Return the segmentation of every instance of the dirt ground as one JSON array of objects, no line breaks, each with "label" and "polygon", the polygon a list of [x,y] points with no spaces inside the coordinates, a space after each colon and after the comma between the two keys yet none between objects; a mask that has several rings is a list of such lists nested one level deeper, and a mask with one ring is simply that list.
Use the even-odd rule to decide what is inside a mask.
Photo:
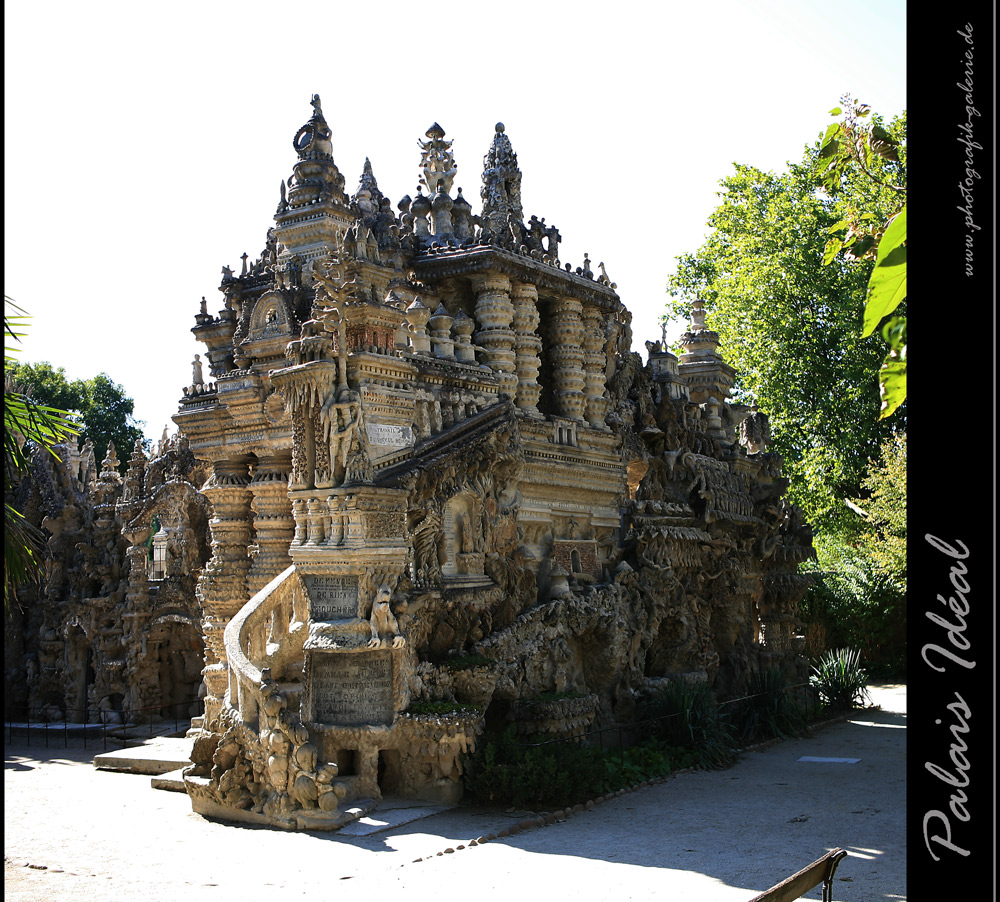
[{"label": "dirt ground", "polygon": [[[876,705],[802,738],[744,753],[738,763],[727,770],[685,773],[627,793],[555,823],[480,844],[473,841],[524,821],[527,813],[459,807],[364,835],[300,833],[211,822],[193,813],[185,794],[151,789],[149,776],[97,771],[91,765],[95,750],[5,747],[5,895],[10,902],[198,901],[265,892],[272,899],[330,899],[345,892],[415,900],[439,898],[442,891],[467,893],[477,900],[546,898],[556,894],[582,900],[747,900],[838,845],[850,852],[837,871],[834,899],[840,902],[905,899],[905,686],[874,687]],[[861,759],[855,763],[798,760],[805,757]],[[821,899],[818,889],[805,898]]]}]

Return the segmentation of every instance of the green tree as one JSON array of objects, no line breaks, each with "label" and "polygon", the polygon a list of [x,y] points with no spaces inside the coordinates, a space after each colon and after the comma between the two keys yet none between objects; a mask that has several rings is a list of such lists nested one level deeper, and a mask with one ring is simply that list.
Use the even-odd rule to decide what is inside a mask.
[{"label": "green tree", "polygon": [[882,401],[880,418],[891,416],[906,398],[907,339],[905,314],[893,315],[907,296],[907,250],[905,113],[887,126],[878,115],[868,119],[871,108],[844,95],[841,106],[829,112],[840,120],[830,125],[823,136],[815,167],[817,182],[831,197],[842,198],[842,218],[828,229],[831,235],[824,252],[824,263],[829,263],[840,254],[848,261],[873,261],[865,302],[862,338],[878,330],[890,348],[879,373]]},{"label": "green tree", "polygon": [[823,266],[823,254],[831,226],[842,218],[838,201],[818,195],[813,175],[820,145],[807,148],[803,160],[776,174],[737,164],[733,175],[722,181],[721,203],[708,221],[713,230],[699,251],[679,257],[677,270],[669,281],[668,319],[689,315],[691,301],[701,297],[709,313],[708,326],[719,332],[725,359],[738,371],[734,399],[758,405],[771,419],[772,448],[783,455],[791,500],[802,506],[813,525],[822,531],[856,527],[857,518],[844,501],[860,496],[870,460],[879,460],[883,442],[905,424],[905,407],[893,421],[879,420],[878,373],[883,353],[878,339],[861,337],[861,315],[868,277],[867,268],[839,259]]},{"label": "green tree", "polygon": [[[53,446],[77,434],[78,430],[67,411],[43,405],[26,393],[14,380],[7,370],[8,364],[14,364],[11,353],[18,350],[5,344],[4,462],[5,484],[5,559],[4,604],[6,611],[16,596],[16,586],[38,577],[44,536],[10,502],[16,479],[28,470],[28,449],[32,445],[39,446],[56,456]],[[28,318],[24,311],[5,296],[5,337],[19,343]]]},{"label": "green tree", "polygon": [[5,360],[5,373],[25,389],[36,402],[79,414],[81,440],[91,439],[98,464],[105,458],[109,441],[113,441],[119,454],[121,473],[127,468],[129,454],[137,440],[143,439],[142,424],[133,417],[134,401],[125,394],[124,388],[102,373],[88,379],[68,380],[63,368],[55,368],[47,362],[26,364]]},{"label": "green tree", "polygon": [[874,463],[862,486],[868,497],[858,501],[858,509],[867,520],[861,537],[875,566],[890,579],[903,596],[906,590],[907,484],[907,455],[906,434],[889,439],[883,447],[880,462]]}]

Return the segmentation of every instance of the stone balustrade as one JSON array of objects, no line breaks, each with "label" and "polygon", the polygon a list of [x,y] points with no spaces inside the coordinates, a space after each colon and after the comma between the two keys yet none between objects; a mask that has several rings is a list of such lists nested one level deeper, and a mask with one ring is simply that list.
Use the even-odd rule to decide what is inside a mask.
[{"label": "stone balustrade", "polygon": [[290,566],[253,596],[230,621],[224,632],[225,649],[228,665],[229,683],[226,704],[239,713],[240,722],[248,726],[256,725],[262,700],[262,671],[266,668],[278,674],[288,662],[301,656],[306,629],[295,629],[297,624],[305,625],[307,620],[305,592],[294,566]]}]

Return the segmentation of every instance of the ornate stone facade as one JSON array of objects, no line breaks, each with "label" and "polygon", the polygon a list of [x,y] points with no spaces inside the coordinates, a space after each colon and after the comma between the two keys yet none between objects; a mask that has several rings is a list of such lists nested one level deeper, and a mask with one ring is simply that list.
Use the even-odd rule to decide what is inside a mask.
[{"label": "ornate stone facade", "polygon": [[206,480],[206,465],[196,460],[182,437],[164,438],[149,461],[139,445],[132,451],[126,476],[121,478],[116,450],[112,444],[98,474],[89,441],[80,451],[73,445],[57,446],[58,459],[38,448],[32,450],[30,471],[19,484],[13,504],[47,536],[41,582],[18,590],[18,602],[5,618],[6,696],[9,716],[56,721],[121,723],[125,718],[186,720],[199,715],[204,651],[202,614],[194,589],[208,555],[209,501],[198,489]]},{"label": "ornate stone facade", "polygon": [[[225,267],[220,314],[197,313],[194,333],[205,345],[213,382],[194,381],[174,418],[195,454],[215,468],[201,492],[212,502],[211,555],[198,583],[206,641],[206,718],[185,782],[196,811],[288,827],[337,828],[356,809],[386,793],[451,800],[460,794],[461,757],[489,721],[514,720],[522,731],[580,735],[588,725],[627,722],[644,687],[671,675],[696,674],[722,694],[738,691],[748,670],[771,663],[799,673],[794,612],[807,584],[796,565],[813,553],[808,527],[784,499],[780,459],[766,451],[767,418],[727,403],[733,377],[697,306],[680,360],[652,342],[647,366],[631,349],[630,317],[605,271],[559,261],[559,230],[523,213],[520,171],[510,138],[499,123],[484,161],[479,215],[454,185],[458,169],[451,143],[436,122],[420,143],[421,191],[391,207],[366,160],[357,193],[348,198],[318,96],[312,116],[293,139],[297,156],[259,259],[236,276]],[[430,701],[460,706],[445,717],[418,713]]]},{"label": "ornate stone facade", "polygon": [[734,378],[697,303],[679,357],[648,341],[648,363],[632,351],[631,318],[603,267],[560,261],[560,231],[534,215],[525,223],[517,155],[501,123],[484,158],[478,215],[463,195],[452,145],[436,122],[420,143],[420,192],[391,206],[367,160],[353,196],[333,159],[334,137],[315,96],[312,116],[294,137],[295,160],[258,259],[244,255],[240,275],[223,267],[221,310],[213,316],[202,298],[192,332],[203,343],[174,419],[182,436],[161,442],[151,461],[137,448],[122,479],[113,448],[99,473],[90,450],[63,449],[62,464],[39,452],[17,503],[49,535],[43,584],[6,625],[8,695],[54,717],[106,718],[205,697],[186,785],[196,810],[210,816],[298,828],[335,828],[388,793],[453,801],[461,792],[462,757],[487,727],[513,722],[520,732],[579,737],[589,728],[629,722],[641,693],[671,677],[706,679],[721,696],[741,691],[748,672],[771,664],[801,676],[795,610],[809,583],[797,566],[812,554],[810,528],[789,504],[765,414],[728,402]]}]

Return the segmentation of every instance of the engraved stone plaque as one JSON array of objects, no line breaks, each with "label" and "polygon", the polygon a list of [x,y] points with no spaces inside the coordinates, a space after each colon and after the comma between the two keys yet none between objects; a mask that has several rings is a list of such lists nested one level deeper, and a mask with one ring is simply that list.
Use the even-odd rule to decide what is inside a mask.
[{"label": "engraved stone plaque", "polygon": [[375,650],[355,653],[312,653],[310,677],[314,720],[318,722],[339,725],[370,724],[391,724],[394,715],[393,690],[392,655],[390,651]]},{"label": "engraved stone plaque", "polygon": [[412,447],[414,443],[413,429],[409,426],[375,423],[369,422],[366,426],[367,437],[370,444],[397,448]]},{"label": "engraved stone plaque", "polygon": [[311,619],[317,621],[328,621],[354,618],[358,616],[358,578],[350,576],[304,575],[304,579],[311,606]]}]

